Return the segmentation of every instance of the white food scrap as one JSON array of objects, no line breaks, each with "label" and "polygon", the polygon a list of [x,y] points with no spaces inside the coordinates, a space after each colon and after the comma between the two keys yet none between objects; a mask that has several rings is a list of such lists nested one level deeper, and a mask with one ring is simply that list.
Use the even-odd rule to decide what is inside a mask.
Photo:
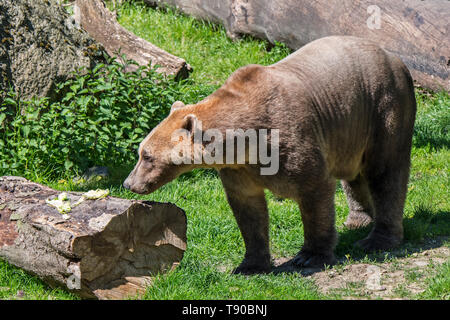
[{"label": "white food scrap", "polygon": [[70,200],[67,195],[67,193],[62,193],[58,195],[58,197],[51,200],[47,199],[46,203],[53,207],[54,207],[62,214],[66,214],[71,211]]},{"label": "white food scrap", "polygon": [[108,196],[109,194],[109,190],[105,189],[106,190],[99,189],[95,189],[97,190],[91,190],[87,192],[82,195],[85,199],[90,199],[92,200],[104,198]]},{"label": "white food scrap", "polygon": [[109,195],[109,190],[95,189],[97,190],[91,190],[83,194],[80,199],[71,206],[70,199],[68,198],[68,194],[64,192],[58,195],[58,197],[51,200],[47,199],[46,202],[49,205],[56,208],[63,216],[64,219],[70,219],[70,215],[68,215],[72,208],[78,205],[86,200],[93,200],[105,198]]}]

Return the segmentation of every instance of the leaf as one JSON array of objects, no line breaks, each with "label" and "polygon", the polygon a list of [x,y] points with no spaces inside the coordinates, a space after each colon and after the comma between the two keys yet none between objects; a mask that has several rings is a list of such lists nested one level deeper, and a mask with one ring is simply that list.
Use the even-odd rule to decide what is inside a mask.
[{"label": "leaf", "polygon": [[25,137],[28,137],[29,134],[31,129],[29,125],[26,125],[22,127],[22,130]]},{"label": "leaf", "polygon": [[71,169],[73,167],[74,163],[71,161],[67,159],[64,163],[64,166],[67,171]]},{"label": "leaf", "polygon": [[36,139],[31,139],[29,142],[29,146],[36,148],[38,147],[38,143],[37,143]]},{"label": "leaf", "polygon": [[75,93],[73,92],[68,92],[64,98],[63,97],[62,102],[66,102],[72,99],[75,95]]},{"label": "leaf", "polygon": [[96,65],[92,71],[93,74],[96,74],[100,69],[105,67],[105,64],[101,63],[100,63]]},{"label": "leaf", "polygon": [[113,86],[109,83],[107,83],[103,85],[98,85],[96,88],[97,92],[102,91],[109,90],[113,88]]},{"label": "leaf", "polygon": [[75,85],[70,86],[70,88],[72,91],[72,92],[76,93],[80,87],[81,86],[77,84],[73,84]]},{"label": "leaf", "polygon": [[17,106],[17,102],[14,100],[8,97],[4,99],[4,101],[5,103],[10,105]]},{"label": "leaf", "polygon": [[126,129],[130,129],[132,128],[132,124],[129,122],[124,122],[126,123],[122,123],[121,126],[121,127]]}]

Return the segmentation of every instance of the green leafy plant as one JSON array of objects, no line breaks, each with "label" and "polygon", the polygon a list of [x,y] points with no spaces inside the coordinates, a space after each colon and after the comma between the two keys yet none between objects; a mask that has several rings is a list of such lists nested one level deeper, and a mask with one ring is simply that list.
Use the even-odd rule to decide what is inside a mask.
[{"label": "green leafy plant", "polygon": [[[173,102],[177,100],[182,100],[188,103],[208,95],[213,90],[205,85],[190,89],[190,80],[177,81],[156,72],[156,67],[138,66],[133,61],[127,61],[124,65],[111,58],[106,64],[100,64],[92,69],[82,69],[75,73],[72,78],[56,86],[56,96],[61,97],[56,101],[51,102],[48,98],[34,99],[30,101],[21,101],[15,93],[9,92],[0,106],[0,174],[21,174],[27,176],[27,173],[37,172],[41,175],[54,176],[79,171],[93,165],[106,165],[117,166],[134,162],[136,158],[136,149],[138,144],[168,113]],[[137,70],[125,73],[125,66],[134,66]]]}]

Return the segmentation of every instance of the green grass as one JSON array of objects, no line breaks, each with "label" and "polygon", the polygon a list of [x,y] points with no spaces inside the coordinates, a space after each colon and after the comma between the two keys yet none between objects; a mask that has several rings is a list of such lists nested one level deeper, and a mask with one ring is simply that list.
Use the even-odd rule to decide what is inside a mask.
[{"label": "green grass", "polygon": [[[111,179],[88,185],[77,185],[68,180],[48,179],[37,172],[24,172],[24,176],[32,177],[34,181],[46,184],[55,189],[81,191],[98,187],[109,188],[113,196],[174,203],[185,210],[188,219],[187,240],[187,250],[181,263],[174,271],[158,276],[142,298],[147,299],[321,299],[326,298],[339,299],[340,295],[326,296],[321,295],[312,280],[297,274],[262,275],[249,277],[231,275],[231,271],[240,263],[244,254],[244,243],[227,202],[220,181],[214,172],[198,170],[182,176],[150,195],[140,196],[123,189],[121,183],[132,167],[131,163],[129,167],[113,168]],[[239,67],[250,63],[271,64],[281,59],[290,52],[279,44],[269,51],[267,42],[246,38],[235,43],[228,39],[222,27],[198,21],[172,11],[150,9],[142,5],[125,3],[118,11],[119,22],[133,32],[170,52],[187,60],[194,67],[192,88],[194,95],[198,87],[210,86],[211,92]],[[412,166],[404,219],[405,233],[404,256],[420,247],[426,237],[450,236],[450,196],[449,192],[450,152],[449,116],[450,98],[447,92],[433,94],[417,93],[418,111],[412,158]],[[267,191],[268,204],[270,212],[270,234],[272,255],[276,258],[294,256],[303,245],[303,229],[297,204],[290,200],[280,200]],[[15,299],[18,290],[24,291],[26,299],[71,299],[75,297],[61,290],[52,290],[41,281],[0,260],[0,288],[0,299]],[[367,235],[369,229],[353,231],[346,230],[342,225],[349,213],[342,188],[338,187],[336,195],[336,224],[340,238],[336,252],[339,258],[347,257],[348,263],[383,259],[383,256],[367,256],[353,247],[355,241]],[[418,277],[427,283],[427,289],[421,298],[440,299],[448,298],[450,269],[448,263],[439,269],[438,276],[431,279]]]},{"label": "green grass", "polygon": [[428,286],[426,290],[420,296],[420,298],[428,299],[437,300],[437,299],[450,300],[450,262],[447,262],[439,267],[436,275],[427,279],[426,282]]},{"label": "green grass", "polygon": [[228,272],[224,272],[210,265],[206,265],[197,260],[191,259],[188,256],[183,264],[179,266],[179,270],[156,278],[153,286],[149,287],[146,293],[142,298],[147,299],[237,299],[256,300],[266,299],[290,299],[305,300],[320,299],[321,295],[317,293],[314,283],[309,279],[302,278],[295,274],[284,274],[276,276],[264,275],[260,275],[254,276],[250,279],[244,276],[238,276],[232,275]]},{"label": "green grass", "polygon": [[256,41],[248,37],[234,42],[227,37],[225,29],[221,27],[207,22],[199,21],[193,18],[177,13],[171,9],[155,10],[147,7],[143,4],[126,3],[117,10],[119,23],[137,35],[149,41],[170,53],[185,59],[193,68],[192,77],[196,83],[218,85],[223,83],[233,71],[242,66],[254,63],[266,65],[274,63],[289,54],[290,50],[284,46],[280,44],[268,51],[269,44],[264,41]]},{"label": "green grass", "polygon": [[0,260],[0,300],[5,299],[19,299],[42,300],[56,299],[61,300],[68,300],[77,299],[79,298],[59,288],[52,289],[46,284],[36,277],[30,275],[22,270],[12,266],[3,261]]}]

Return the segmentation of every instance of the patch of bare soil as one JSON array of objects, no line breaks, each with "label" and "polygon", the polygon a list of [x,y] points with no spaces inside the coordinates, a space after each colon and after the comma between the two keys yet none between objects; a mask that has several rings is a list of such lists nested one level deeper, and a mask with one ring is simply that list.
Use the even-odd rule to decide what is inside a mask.
[{"label": "patch of bare soil", "polygon": [[[426,288],[425,279],[432,277],[436,272],[436,268],[442,264],[450,260],[450,248],[444,245],[438,246],[428,243],[422,249],[405,257],[391,259],[387,262],[361,263],[349,262],[344,262],[324,271],[320,271],[316,269],[308,269],[296,270],[286,258],[278,259],[275,262],[277,271],[282,272],[299,272],[304,275],[313,279],[320,292],[327,295],[332,295],[336,294],[345,299],[410,299],[424,291]],[[389,254],[395,257],[395,252]]]}]

